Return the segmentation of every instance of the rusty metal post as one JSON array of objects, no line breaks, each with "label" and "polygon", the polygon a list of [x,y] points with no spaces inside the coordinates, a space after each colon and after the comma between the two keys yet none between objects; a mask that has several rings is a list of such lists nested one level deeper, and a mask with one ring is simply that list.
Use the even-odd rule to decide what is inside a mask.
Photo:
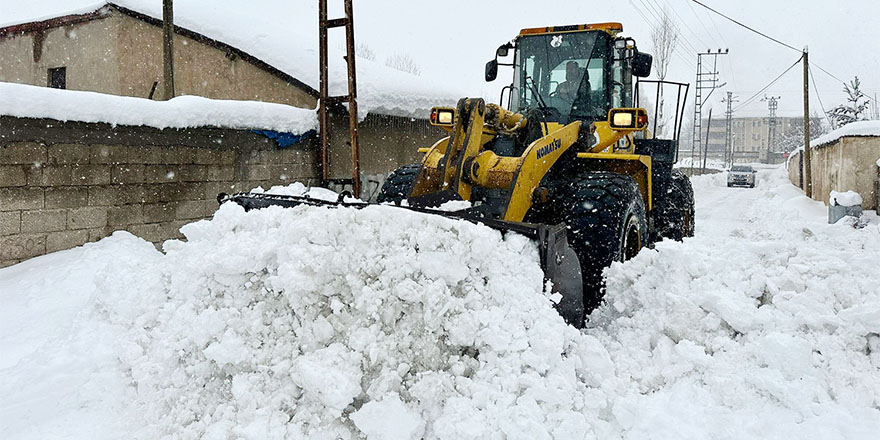
[{"label": "rusty metal post", "polygon": [[174,75],[174,61],[173,40],[174,36],[173,13],[173,0],[163,0],[163,61],[164,99],[169,100],[175,96]]},{"label": "rusty metal post", "polygon": [[329,128],[328,101],[329,94],[328,87],[328,31],[326,26],[327,18],[327,0],[319,0],[319,74],[320,78],[319,83],[319,122],[321,153],[322,181],[325,186],[330,177],[329,160]]},{"label": "rusty metal post", "polygon": [[360,164],[359,155],[358,132],[358,115],[356,83],[355,50],[353,22],[353,11],[352,0],[344,0],[344,4],[346,19],[345,25],[347,53],[346,57],[348,78],[350,145],[352,166],[353,184],[353,192],[356,197],[360,197],[361,193]]},{"label": "rusty metal post", "polygon": [[[322,162],[322,176],[325,184],[331,180],[329,146],[329,133],[330,129],[329,112],[331,105],[348,102],[350,139],[349,144],[351,152],[352,172],[352,189],[355,195],[359,197],[361,190],[360,168],[358,134],[358,117],[356,81],[355,53],[352,0],[344,0],[345,18],[327,19],[327,0],[319,0],[319,31],[320,73],[319,116]],[[348,87],[348,94],[339,96],[329,96],[328,65],[328,28],[345,26],[346,38],[346,53],[345,60],[347,65]]]}]

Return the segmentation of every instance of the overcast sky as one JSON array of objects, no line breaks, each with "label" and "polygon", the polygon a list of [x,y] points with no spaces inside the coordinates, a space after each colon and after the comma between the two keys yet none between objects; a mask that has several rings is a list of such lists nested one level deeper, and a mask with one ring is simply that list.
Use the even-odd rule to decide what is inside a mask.
[{"label": "overcast sky", "polygon": [[[612,21],[623,22],[625,35],[635,38],[641,51],[651,52],[650,31],[664,7],[680,27],[679,43],[666,79],[694,83],[697,51],[729,49],[729,55],[719,57],[720,82],[728,84],[715,92],[705,108],[713,107],[715,114],[721,114],[726,106],[719,100],[730,90],[743,102],[800,58],[799,53],[748,31],[706,10],[689,0],[621,0],[613,1],[508,0],[504,2],[478,2],[471,0],[447,0],[435,2],[379,0],[354,0],[356,37],[374,50],[380,60],[396,53],[407,53],[418,63],[427,82],[442,81],[471,96],[478,95],[497,102],[499,89],[511,80],[511,72],[502,70],[494,83],[483,83],[483,66],[492,56],[496,47],[514,37],[521,28]],[[823,0],[701,0],[706,4],[725,14],[798,49],[808,45],[817,88],[810,92],[820,97],[826,109],[845,101],[841,83],[819,70],[820,66],[839,78],[848,81],[856,74],[862,80],[862,90],[871,95],[880,94],[880,0],[827,1]],[[95,0],[0,0],[0,24],[94,4]],[[798,65],[765,94],[780,97],[778,114],[795,116],[802,112],[802,68]],[[252,0],[240,2],[243,9],[254,3],[266,3],[278,6],[280,20],[290,13],[292,23],[317,28],[316,0]],[[739,116],[767,115],[767,102],[756,101],[737,112]],[[342,0],[329,0],[332,16],[341,15]],[[342,44],[342,32],[331,35],[333,44]],[[178,3],[201,2],[210,5],[209,0],[174,0]],[[811,109],[820,110],[818,99],[811,100]]]}]

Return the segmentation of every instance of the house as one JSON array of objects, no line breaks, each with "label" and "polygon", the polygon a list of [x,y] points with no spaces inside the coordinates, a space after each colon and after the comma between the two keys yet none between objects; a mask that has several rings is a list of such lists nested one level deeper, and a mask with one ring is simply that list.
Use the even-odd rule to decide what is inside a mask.
[{"label": "house", "polygon": [[[218,99],[267,101],[312,109],[317,108],[318,90],[317,16],[308,8],[292,16],[272,11],[279,4],[270,2],[240,3],[241,9],[211,7],[205,2],[180,2],[175,4],[175,91],[177,95],[194,95]],[[155,99],[163,95],[162,58],[161,1],[122,0],[102,3],[21,22],[0,24],[0,81]],[[367,175],[387,173],[399,165],[417,161],[417,148],[429,146],[443,135],[426,121],[429,110],[433,105],[451,105],[462,94],[450,92],[428,81],[369,60],[358,58],[358,98],[362,121],[360,127],[362,172]],[[334,178],[350,177],[346,140],[348,135],[346,109],[340,106],[335,109],[331,133],[331,173]],[[341,48],[330,45],[330,95],[346,94],[347,79]],[[300,11],[296,4],[290,11]]]}]

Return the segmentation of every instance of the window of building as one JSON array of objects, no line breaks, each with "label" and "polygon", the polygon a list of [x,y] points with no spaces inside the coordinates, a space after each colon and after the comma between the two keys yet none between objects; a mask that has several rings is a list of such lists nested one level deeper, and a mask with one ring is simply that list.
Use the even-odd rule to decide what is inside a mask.
[{"label": "window of building", "polygon": [[48,87],[60,89],[66,89],[66,67],[48,68]]}]

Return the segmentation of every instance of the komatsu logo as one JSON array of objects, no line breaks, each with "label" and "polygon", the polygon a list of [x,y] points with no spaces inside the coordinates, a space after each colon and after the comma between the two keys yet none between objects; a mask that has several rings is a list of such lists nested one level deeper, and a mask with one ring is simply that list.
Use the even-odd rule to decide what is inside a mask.
[{"label": "komatsu logo", "polygon": [[554,139],[551,143],[542,147],[538,149],[536,155],[538,160],[545,156],[555,151],[561,147],[561,139]]}]

